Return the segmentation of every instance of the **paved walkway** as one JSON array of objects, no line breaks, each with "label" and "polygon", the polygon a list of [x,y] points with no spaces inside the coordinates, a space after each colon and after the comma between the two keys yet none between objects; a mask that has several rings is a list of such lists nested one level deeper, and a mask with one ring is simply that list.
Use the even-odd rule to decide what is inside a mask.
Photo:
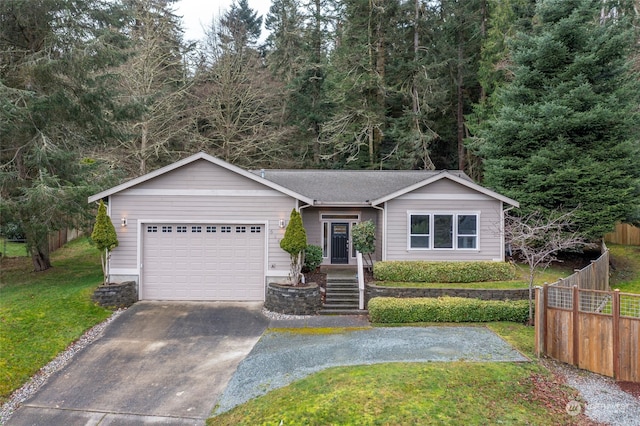
[{"label": "paved walkway", "polygon": [[[399,327],[395,328],[372,328],[349,330],[328,334],[282,331],[267,331],[240,365],[219,400],[216,414],[222,413],[253,398],[289,384],[316,372],[335,366],[358,365],[391,362],[464,361],[498,362],[529,361],[525,357],[490,330],[483,327]],[[342,327],[349,323],[342,316],[334,319]],[[312,317],[322,323],[322,317]]]}]

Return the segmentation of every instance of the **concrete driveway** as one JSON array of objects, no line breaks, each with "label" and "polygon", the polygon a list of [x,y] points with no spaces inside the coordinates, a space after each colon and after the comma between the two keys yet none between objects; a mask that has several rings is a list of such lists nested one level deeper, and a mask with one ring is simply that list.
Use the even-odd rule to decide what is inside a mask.
[{"label": "concrete driveway", "polygon": [[137,425],[142,424],[203,425],[241,360],[249,353],[269,324],[261,312],[262,303],[184,302],[139,302],[115,319],[106,329],[103,336],[77,355],[68,365],[51,377],[47,383],[10,418],[8,425]]}]

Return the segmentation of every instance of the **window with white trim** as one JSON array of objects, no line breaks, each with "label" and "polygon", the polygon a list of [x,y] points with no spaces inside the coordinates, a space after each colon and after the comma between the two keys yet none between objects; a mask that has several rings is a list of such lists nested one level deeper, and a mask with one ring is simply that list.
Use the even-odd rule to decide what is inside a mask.
[{"label": "window with white trim", "polygon": [[432,249],[459,250],[474,250],[478,248],[478,214],[474,213],[437,213],[418,212],[414,213],[410,213],[408,219],[408,248],[417,250]]}]

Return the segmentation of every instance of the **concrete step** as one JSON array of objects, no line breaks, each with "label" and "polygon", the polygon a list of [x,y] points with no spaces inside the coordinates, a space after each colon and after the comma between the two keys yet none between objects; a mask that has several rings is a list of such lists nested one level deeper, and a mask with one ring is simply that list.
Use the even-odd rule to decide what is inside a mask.
[{"label": "concrete step", "polygon": [[330,294],[338,295],[351,294],[359,294],[359,290],[357,288],[347,289],[335,289],[331,288],[333,289],[327,289],[325,293],[325,294],[329,295]]},{"label": "concrete step", "polygon": [[319,314],[322,315],[368,315],[368,310],[359,310],[356,305],[356,308],[352,309],[334,308],[324,308],[320,310]]}]

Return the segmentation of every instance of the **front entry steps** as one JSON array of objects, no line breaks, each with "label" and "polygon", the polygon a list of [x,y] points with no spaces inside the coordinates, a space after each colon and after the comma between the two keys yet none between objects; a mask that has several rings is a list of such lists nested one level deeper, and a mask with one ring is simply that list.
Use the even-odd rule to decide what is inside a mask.
[{"label": "front entry steps", "polygon": [[355,270],[338,270],[334,271],[327,271],[327,276],[325,301],[319,313],[322,315],[367,315],[367,310],[359,310],[359,293],[357,280]]}]

